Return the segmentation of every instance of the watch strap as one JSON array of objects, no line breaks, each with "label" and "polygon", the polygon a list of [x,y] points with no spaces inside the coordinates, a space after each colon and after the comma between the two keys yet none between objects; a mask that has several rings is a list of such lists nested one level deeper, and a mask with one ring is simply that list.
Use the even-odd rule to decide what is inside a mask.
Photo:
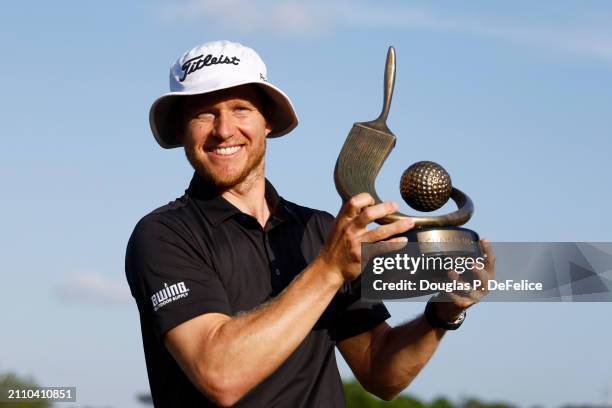
[{"label": "watch strap", "polygon": [[466,315],[466,311],[464,310],[456,321],[452,322],[448,322],[440,318],[437,314],[435,310],[435,306],[433,301],[428,301],[425,310],[424,315],[426,319],[430,326],[434,328],[441,328],[447,330],[455,330],[459,328],[462,324],[465,319]]}]

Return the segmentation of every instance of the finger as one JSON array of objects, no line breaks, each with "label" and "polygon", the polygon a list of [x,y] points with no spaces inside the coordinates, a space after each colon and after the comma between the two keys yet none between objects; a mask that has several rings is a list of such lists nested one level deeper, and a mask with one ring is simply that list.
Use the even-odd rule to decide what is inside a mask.
[{"label": "finger", "polygon": [[368,244],[362,247],[362,253],[361,253],[363,264],[368,264],[371,259],[376,256],[389,254],[397,252],[403,249],[407,245],[408,239],[405,237],[396,237],[391,239],[371,244]]},{"label": "finger", "polygon": [[386,202],[382,203],[376,204],[363,209],[360,214],[356,217],[354,222],[354,226],[359,229],[365,228],[367,225],[376,220],[390,214],[396,212],[399,208],[398,204],[394,202]]},{"label": "finger", "polygon": [[382,242],[392,244],[396,244],[394,243],[402,244],[397,246],[400,248],[400,249],[406,246],[406,245],[408,241],[407,237],[403,236],[399,236],[401,237],[396,237],[389,239],[381,241]]},{"label": "finger", "polygon": [[488,285],[489,277],[487,269],[475,267],[471,272],[472,276],[470,278],[470,282],[474,285],[476,280],[480,283],[476,291],[478,293],[481,295],[488,293]]},{"label": "finger", "polygon": [[457,272],[456,271],[451,269],[452,270],[447,270],[447,277],[451,280],[453,280],[462,281],[461,275]]},{"label": "finger", "polygon": [[453,303],[457,307],[465,310],[471,306],[475,303],[471,296],[470,292],[462,291],[455,291],[451,292],[445,292],[447,300],[446,301]]},{"label": "finger", "polygon": [[362,242],[377,242],[389,239],[395,235],[397,235],[407,231],[413,227],[414,227],[414,220],[411,218],[405,218],[380,226],[371,230],[367,231],[361,235],[360,240]]},{"label": "finger", "polygon": [[406,237],[396,237],[391,239],[380,241],[375,244],[368,244],[368,248],[370,253],[374,256],[382,254],[390,253],[399,251],[406,247],[408,240]]},{"label": "finger", "polygon": [[340,211],[338,215],[339,218],[343,217],[351,219],[359,215],[363,208],[376,204],[374,198],[368,193],[359,193],[348,200],[343,206]]},{"label": "finger", "polygon": [[485,282],[486,287],[486,275],[483,279],[478,276],[471,276],[466,279],[464,273],[460,274],[454,270],[447,270],[447,275],[449,279],[462,283],[470,284],[470,290],[456,290],[450,293],[455,294],[451,297],[453,302],[464,307],[468,307],[477,302],[484,295],[480,289],[476,289],[473,287],[474,279],[480,279],[481,282]]},{"label": "finger", "polygon": [[[461,274],[457,272],[453,269],[447,271],[447,276],[451,281],[455,281],[462,284],[469,284],[471,288],[473,284],[471,278],[466,279],[464,275],[465,272]],[[461,290],[459,289],[452,292],[457,294],[462,297],[466,297],[471,298],[473,289],[465,290]]]},{"label": "finger", "polygon": [[485,268],[488,273],[488,279],[494,279],[495,275],[495,255],[492,248],[491,242],[485,239],[481,239],[479,242],[480,247],[483,252],[485,256]]}]

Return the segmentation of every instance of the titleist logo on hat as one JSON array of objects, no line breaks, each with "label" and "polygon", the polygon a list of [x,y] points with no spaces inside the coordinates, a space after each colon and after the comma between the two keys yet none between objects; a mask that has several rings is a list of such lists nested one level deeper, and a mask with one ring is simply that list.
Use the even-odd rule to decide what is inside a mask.
[{"label": "titleist logo on hat", "polygon": [[228,64],[239,65],[240,61],[238,57],[230,57],[222,55],[215,57],[211,54],[205,56],[202,54],[186,61],[181,67],[183,71],[183,76],[178,81],[183,82],[188,75],[204,67],[219,64]]}]

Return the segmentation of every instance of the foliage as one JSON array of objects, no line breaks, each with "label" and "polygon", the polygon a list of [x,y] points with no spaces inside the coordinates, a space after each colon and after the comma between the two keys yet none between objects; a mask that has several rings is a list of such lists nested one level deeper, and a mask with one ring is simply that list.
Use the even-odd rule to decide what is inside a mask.
[{"label": "foliage", "polygon": [[515,408],[511,405],[503,403],[487,403],[471,398],[456,404],[443,397],[439,397],[430,403],[424,402],[413,396],[403,394],[391,401],[383,401],[373,396],[363,389],[358,382],[352,381],[344,384],[346,402],[348,408]]},{"label": "foliage", "polygon": [[[343,383],[347,408],[515,408],[515,406],[510,404],[499,402],[495,402],[489,403],[481,401],[475,398],[471,398],[455,403],[443,397],[439,397],[428,403],[420,400],[413,396],[403,394],[391,401],[385,401],[381,400],[364,390],[358,382],[354,381]],[[146,405],[152,405],[152,400],[150,394],[143,393],[138,395],[137,398],[140,402]],[[561,408],[605,408],[588,405],[575,406],[568,405]],[[24,405],[19,405],[19,407],[27,407]]]},{"label": "foliage", "polygon": [[504,403],[497,402],[489,403],[485,403],[474,398],[470,398],[461,404],[461,408],[514,408],[514,406]]},{"label": "foliage", "polygon": [[346,399],[347,407],[354,408],[424,408],[428,407],[415,397],[406,395],[401,395],[391,401],[384,401],[377,398],[363,389],[361,385],[358,382],[352,381],[350,382],[344,383],[345,399]]},{"label": "foliage", "polygon": [[[18,389],[36,387],[38,386],[33,379],[20,377],[13,373],[9,372],[8,373],[0,374],[0,389],[4,393],[9,389]],[[46,401],[27,402],[17,400],[16,402],[4,402],[0,403],[1,408],[45,408],[52,407],[50,403]],[[2,396],[6,398],[6,394]]]}]

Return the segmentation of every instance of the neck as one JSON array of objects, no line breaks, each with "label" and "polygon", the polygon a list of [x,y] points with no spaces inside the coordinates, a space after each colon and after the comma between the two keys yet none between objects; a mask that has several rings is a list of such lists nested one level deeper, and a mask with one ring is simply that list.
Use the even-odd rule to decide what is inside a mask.
[{"label": "neck", "polygon": [[265,179],[262,167],[248,175],[246,179],[239,184],[228,189],[221,193],[222,197],[243,212],[256,218],[260,225],[264,227],[270,215],[270,211],[265,198]]}]

